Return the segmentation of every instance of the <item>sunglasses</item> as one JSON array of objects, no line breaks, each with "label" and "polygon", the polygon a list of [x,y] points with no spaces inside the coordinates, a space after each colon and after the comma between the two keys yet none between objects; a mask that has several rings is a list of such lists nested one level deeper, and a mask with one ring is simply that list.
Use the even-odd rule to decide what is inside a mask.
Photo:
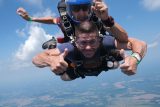
[{"label": "sunglasses", "polygon": [[80,10],[85,11],[86,11],[90,10],[91,6],[92,5],[87,4],[83,4],[81,5],[72,5],[70,6],[71,10],[75,12],[79,12]]}]

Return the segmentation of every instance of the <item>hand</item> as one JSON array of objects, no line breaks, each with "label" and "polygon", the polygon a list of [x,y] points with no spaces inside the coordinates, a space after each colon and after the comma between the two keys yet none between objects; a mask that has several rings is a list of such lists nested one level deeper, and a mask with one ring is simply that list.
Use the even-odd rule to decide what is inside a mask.
[{"label": "hand", "polygon": [[52,56],[48,57],[50,58],[50,63],[51,61],[50,67],[52,71],[53,72],[57,75],[66,71],[68,67],[68,64],[64,59],[68,53],[68,50],[66,49],[65,48],[64,52],[59,55]]},{"label": "hand", "polygon": [[28,21],[30,21],[31,18],[30,17],[24,8],[21,7],[17,9],[17,14],[18,14],[24,19]]},{"label": "hand", "polygon": [[123,73],[129,76],[132,75],[134,75],[136,73],[137,67],[137,62],[136,58],[135,58],[131,56],[126,56],[123,49],[122,51],[121,49],[121,54],[124,58],[124,63],[121,64],[120,67]]},{"label": "hand", "polygon": [[108,6],[103,2],[101,1],[103,0],[94,0],[95,4],[95,6],[92,6],[92,10],[96,15],[98,17],[102,19],[100,20],[107,20],[108,18]]},{"label": "hand", "polygon": [[56,56],[57,54],[57,56],[61,54],[59,50],[60,49],[55,48],[53,49],[49,49],[44,52],[50,56]]}]

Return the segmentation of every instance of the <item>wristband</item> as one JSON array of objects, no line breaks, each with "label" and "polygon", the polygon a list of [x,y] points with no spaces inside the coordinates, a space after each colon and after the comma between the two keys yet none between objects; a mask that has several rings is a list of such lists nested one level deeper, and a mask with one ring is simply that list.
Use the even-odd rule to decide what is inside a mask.
[{"label": "wristband", "polygon": [[32,21],[32,19],[33,18],[29,17],[28,21]]},{"label": "wristband", "polygon": [[111,16],[110,16],[106,19],[108,20],[102,20],[102,23],[107,27],[113,27],[115,22],[114,23],[114,18]]},{"label": "wristband", "polygon": [[140,63],[142,59],[140,55],[137,53],[132,53],[132,55],[131,56],[135,58],[136,58],[137,62],[138,65]]}]

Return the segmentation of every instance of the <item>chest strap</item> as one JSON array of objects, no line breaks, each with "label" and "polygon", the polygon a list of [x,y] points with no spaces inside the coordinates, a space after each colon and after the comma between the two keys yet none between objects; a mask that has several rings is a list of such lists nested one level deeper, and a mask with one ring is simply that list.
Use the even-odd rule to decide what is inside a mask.
[{"label": "chest strap", "polygon": [[64,42],[68,42],[69,41],[73,42],[74,40],[73,35],[74,37],[74,29],[72,25],[71,21],[68,15],[67,16],[66,7],[65,0],[61,0],[58,4],[58,6],[57,6],[60,16],[62,25],[64,28],[64,32],[66,33],[64,39],[68,41],[64,41]]}]

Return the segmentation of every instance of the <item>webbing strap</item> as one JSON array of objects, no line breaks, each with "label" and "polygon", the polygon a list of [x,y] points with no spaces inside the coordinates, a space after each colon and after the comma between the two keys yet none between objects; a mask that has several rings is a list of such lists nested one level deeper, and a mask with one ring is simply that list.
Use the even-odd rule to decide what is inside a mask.
[{"label": "webbing strap", "polygon": [[58,8],[57,6],[59,12],[62,23],[63,26],[66,33],[66,36],[71,40],[69,41],[73,42],[74,37],[73,39],[74,33],[73,28],[71,23],[68,17],[66,10],[66,6],[64,1],[60,1],[58,4]]}]

